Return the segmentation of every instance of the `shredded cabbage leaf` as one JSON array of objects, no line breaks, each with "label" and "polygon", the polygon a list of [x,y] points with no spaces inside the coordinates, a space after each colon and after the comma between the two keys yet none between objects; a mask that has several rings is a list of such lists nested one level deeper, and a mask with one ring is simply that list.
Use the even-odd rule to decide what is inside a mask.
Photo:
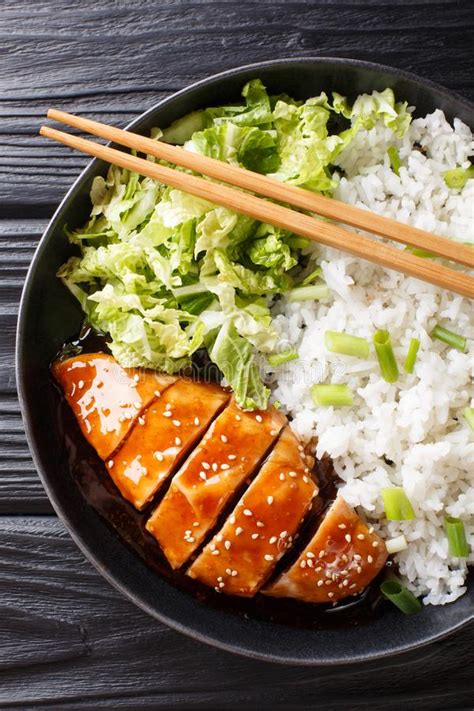
[{"label": "shredded cabbage leaf", "polygon": [[[303,284],[318,282],[319,272],[307,239],[239,214],[112,165],[105,177],[95,177],[90,192],[92,207],[88,223],[68,234],[77,251],[57,273],[80,304],[90,325],[109,336],[112,353],[123,366],[148,367],[174,373],[189,365],[195,351],[204,347],[232,388],[239,404],[246,409],[266,408],[269,394],[258,369],[258,355],[275,353],[277,337],[270,313],[270,304]],[[186,149],[236,165],[330,196],[338,178],[333,169],[335,158],[348,146],[360,129],[370,129],[380,121],[399,137],[407,130],[411,117],[405,104],[396,103],[391,89],[358,97],[352,107],[345,97],[333,92],[331,99],[324,93],[304,101],[296,101],[285,95],[270,97],[260,79],[251,80],[243,89],[241,102],[190,113],[163,131],[154,128],[152,138],[182,145]]]}]

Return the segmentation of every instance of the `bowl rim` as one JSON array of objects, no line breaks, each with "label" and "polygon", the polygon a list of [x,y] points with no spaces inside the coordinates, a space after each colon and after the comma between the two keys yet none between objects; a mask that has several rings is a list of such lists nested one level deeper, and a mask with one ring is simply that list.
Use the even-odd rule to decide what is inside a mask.
[{"label": "bowl rim", "polygon": [[[349,665],[390,657],[421,648],[453,634],[474,620],[474,610],[462,620],[412,643],[401,643],[373,653],[352,653],[351,657],[298,659],[294,657],[262,652],[247,648],[240,644],[229,643],[202,633],[150,605],[131,588],[127,582],[119,580],[116,573],[111,572],[72,521],[66,507],[60,502],[41,462],[41,456],[31,426],[23,374],[25,369],[25,355],[23,347],[26,308],[32,293],[34,275],[42,254],[60,219],[64,209],[80,184],[88,180],[95,171],[100,159],[94,158],[89,161],[69,188],[50,219],[37,245],[26,276],[20,299],[16,331],[15,366],[18,396],[27,442],[38,475],[55,512],[80,550],[106,580],[123,595],[145,612],[174,630],[213,647],[256,660],[288,665],[322,667]],[[159,110],[173,103],[181,97],[228,78],[249,72],[293,64],[351,66],[404,79],[443,96],[448,102],[454,100],[470,111],[474,111],[474,105],[465,98],[441,85],[410,72],[386,65],[357,59],[324,55],[273,59],[241,65],[213,74],[190,84],[162,99],[137,116],[125,126],[125,130],[132,130],[138,124],[144,123]]]}]

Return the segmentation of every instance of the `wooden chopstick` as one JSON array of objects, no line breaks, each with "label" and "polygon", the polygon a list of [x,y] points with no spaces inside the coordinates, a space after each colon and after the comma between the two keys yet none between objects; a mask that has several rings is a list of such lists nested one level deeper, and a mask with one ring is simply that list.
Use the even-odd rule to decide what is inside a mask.
[{"label": "wooden chopstick", "polygon": [[454,270],[347,230],[334,224],[328,223],[233,188],[182,172],[82,138],[42,125],[40,134],[108,162],[159,181],[167,185],[259,220],[293,232],[326,245],[409,275],[474,299],[474,277]]},{"label": "wooden chopstick", "polygon": [[309,191],[224,162],[187,151],[182,148],[151,139],[131,132],[54,109],[50,109],[47,114],[49,118],[114,142],[192,170],[199,173],[270,198],[283,202],[390,239],[398,242],[416,247],[465,265],[474,267],[474,249],[456,242],[377,214]]}]

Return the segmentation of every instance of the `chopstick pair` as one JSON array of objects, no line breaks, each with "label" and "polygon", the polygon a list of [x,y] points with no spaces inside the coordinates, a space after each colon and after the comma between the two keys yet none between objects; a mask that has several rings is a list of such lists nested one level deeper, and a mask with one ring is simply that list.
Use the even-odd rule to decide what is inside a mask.
[{"label": "chopstick pair", "polygon": [[[43,125],[40,134],[88,154],[158,181],[237,212],[290,231],[310,239],[474,299],[474,277],[345,229],[338,225],[326,222],[229,186],[215,183],[132,155]],[[192,170],[206,176],[267,197],[402,243],[407,244],[474,268],[474,249],[402,223],[276,180],[269,177],[130,132],[50,108],[47,114],[49,118],[138,151]]]}]

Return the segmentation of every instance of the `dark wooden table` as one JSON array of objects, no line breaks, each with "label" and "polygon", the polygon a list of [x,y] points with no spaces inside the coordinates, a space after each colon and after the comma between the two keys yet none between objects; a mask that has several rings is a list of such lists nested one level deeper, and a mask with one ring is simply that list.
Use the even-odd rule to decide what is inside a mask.
[{"label": "dark wooden table", "polygon": [[142,613],[107,584],[79,552],[52,511],[33,466],[26,443],[15,390],[14,344],[17,309],[25,274],[40,235],[58,203],[87,160],[37,137],[38,128],[48,106],[55,105],[122,125],[170,93],[219,70],[254,61],[289,56],[333,55],[360,58],[398,66],[437,81],[474,100],[474,60],[473,53],[474,5],[472,0],[411,0],[221,1],[79,0],[0,0],[0,411],[0,708],[5,709],[151,709],[155,708],[260,709],[402,709],[466,709],[474,707],[474,627],[424,649],[378,663],[328,669],[285,668],[241,658],[204,646],[172,631]]}]

